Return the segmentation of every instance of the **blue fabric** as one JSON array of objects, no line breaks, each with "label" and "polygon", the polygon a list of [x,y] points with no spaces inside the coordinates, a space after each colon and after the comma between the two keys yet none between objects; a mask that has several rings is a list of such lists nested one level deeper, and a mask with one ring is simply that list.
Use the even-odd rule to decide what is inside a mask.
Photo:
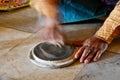
[{"label": "blue fabric", "polygon": [[106,15],[107,13],[107,6],[99,0],[60,0],[60,7],[59,5],[60,9],[60,17],[61,23],[67,23],[81,21],[92,19],[101,17]]}]

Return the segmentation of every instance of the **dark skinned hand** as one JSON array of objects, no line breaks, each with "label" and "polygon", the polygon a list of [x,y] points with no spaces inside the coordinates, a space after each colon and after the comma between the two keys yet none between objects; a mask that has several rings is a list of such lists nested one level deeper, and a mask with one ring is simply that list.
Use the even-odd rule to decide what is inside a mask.
[{"label": "dark skinned hand", "polygon": [[82,46],[75,55],[75,58],[79,58],[80,62],[82,63],[86,63],[86,64],[91,62],[92,61],[98,61],[103,53],[105,52],[108,47],[108,43],[107,43],[104,41],[94,36],[91,37],[84,41]]}]

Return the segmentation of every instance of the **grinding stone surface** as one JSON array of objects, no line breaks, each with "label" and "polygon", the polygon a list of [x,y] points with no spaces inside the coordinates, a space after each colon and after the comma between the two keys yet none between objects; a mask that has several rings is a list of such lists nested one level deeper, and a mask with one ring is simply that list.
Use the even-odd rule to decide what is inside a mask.
[{"label": "grinding stone surface", "polygon": [[50,61],[55,60],[59,60],[64,59],[72,55],[73,51],[73,47],[67,45],[59,47],[61,46],[53,44],[52,44],[48,42],[43,42],[45,43],[38,44],[34,49],[34,54],[38,57],[45,60],[52,60]]},{"label": "grinding stone surface", "polygon": [[34,47],[33,48],[30,53],[29,57],[32,62],[37,65],[41,67],[48,68],[59,68],[68,66],[72,64],[77,60],[73,57],[74,55],[75,47],[74,47],[67,45],[62,46],[59,44],[54,44],[50,42],[42,42],[38,44]]}]

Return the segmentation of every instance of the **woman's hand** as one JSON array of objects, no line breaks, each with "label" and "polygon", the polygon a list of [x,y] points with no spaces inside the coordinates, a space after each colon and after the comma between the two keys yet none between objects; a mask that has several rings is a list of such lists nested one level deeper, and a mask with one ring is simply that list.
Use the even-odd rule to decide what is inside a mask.
[{"label": "woman's hand", "polygon": [[75,58],[79,58],[80,62],[85,63],[89,63],[91,61],[98,61],[103,53],[105,52],[108,47],[108,43],[107,43],[104,41],[94,36],[91,37],[84,41],[83,45],[78,51],[75,55]]},{"label": "woman's hand", "polygon": [[64,45],[65,39],[66,37],[62,29],[62,26],[57,23],[56,20],[50,19],[46,19],[44,22],[44,26],[40,29],[38,33],[39,33],[40,37],[44,40],[48,40],[54,42],[58,42],[62,44],[63,45]]}]

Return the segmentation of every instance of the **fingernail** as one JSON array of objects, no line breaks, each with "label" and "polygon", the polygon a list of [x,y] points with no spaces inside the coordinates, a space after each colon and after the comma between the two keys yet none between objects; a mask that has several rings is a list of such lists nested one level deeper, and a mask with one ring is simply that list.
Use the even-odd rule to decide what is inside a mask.
[{"label": "fingernail", "polygon": [[81,64],[83,61],[84,60],[80,60]]},{"label": "fingernail", "polygon": [[92,60],[96,62],[98,60],[96,59]]},{"label": "fingernail", "polygon": [[78,56],[76,55],[73,57],[78,58]]},{"label": "fingernail", "polygon": [[87,60],[85,60],[84,63],[87,64],[90,62]]}]

